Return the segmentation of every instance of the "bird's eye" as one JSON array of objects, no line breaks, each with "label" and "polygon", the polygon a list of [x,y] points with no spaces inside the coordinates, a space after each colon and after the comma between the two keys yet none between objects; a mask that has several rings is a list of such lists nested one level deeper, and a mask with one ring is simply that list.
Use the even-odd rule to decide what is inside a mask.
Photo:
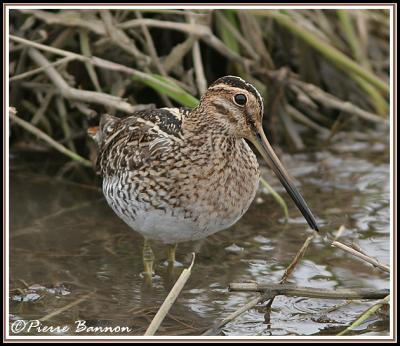
[{"label": "bird's eye", "polygon": [[245,105],[247,101],[247,97],[243,94],[237,94],[234,96],[234,100],[237,105],[243,106]]}]

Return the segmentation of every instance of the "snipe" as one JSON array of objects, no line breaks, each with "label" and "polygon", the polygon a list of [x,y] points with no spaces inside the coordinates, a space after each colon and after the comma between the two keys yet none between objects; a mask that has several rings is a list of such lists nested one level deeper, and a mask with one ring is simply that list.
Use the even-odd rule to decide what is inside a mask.
[{"label": "snipe", "polygon": [[98,128],[92,128],[89,132],[97,143],[99,149],[97,163],[98,169],[103,178],[103,191],[108,203],[117,215],[133,229],[145,237],[144,253],[145,272],[152,273],[153,254],[147,240],[152,239],[169,244],[169,261],[175,261],[175,243],[203,238],[235,224],[247,210],[255,195],[259,182],[260,174],[257,159],[245,140],[251,141],[275,173],[311,227],[318,230],[315,218],[271,147],[262,129],[263,100],[256,88],[238,77],[226,76],[217,80],[209,87],[196,108],[166,108],[138,112],[126,118],[119,118],[103,114]]}]

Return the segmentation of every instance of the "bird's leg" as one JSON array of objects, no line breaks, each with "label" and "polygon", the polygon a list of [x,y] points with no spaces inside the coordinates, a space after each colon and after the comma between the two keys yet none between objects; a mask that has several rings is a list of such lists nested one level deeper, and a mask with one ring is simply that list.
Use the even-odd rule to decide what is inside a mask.
[{"label": "bird's leg", "polygon": [[143,254],[144,274],[145,274],[151,277],[153,274],[153,265],[155,257],[150,245],[150,241],[146,239],[144,239]]},{"label": "bird's leg", "polygon": [[177,245],[178,244],[168,244],[168,248],[167,253],[168,251],[168,255],[167,259],[168,263],[173,265],[175,262],[175,256]]}]

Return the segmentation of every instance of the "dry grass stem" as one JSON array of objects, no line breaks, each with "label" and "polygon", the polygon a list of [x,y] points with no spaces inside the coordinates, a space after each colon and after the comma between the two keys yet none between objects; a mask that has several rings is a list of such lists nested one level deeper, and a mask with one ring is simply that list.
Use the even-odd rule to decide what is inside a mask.
[{"label": "dry grass stem", "polygon": [[179,295],[190,276],[191,272],[194,262],[195,258],[195,254],[193,252],[192,257],[192,261],[190,265],[187,269],[184,269],[163,303],[144,334],[146,336],[151,336],[155,334]]}]

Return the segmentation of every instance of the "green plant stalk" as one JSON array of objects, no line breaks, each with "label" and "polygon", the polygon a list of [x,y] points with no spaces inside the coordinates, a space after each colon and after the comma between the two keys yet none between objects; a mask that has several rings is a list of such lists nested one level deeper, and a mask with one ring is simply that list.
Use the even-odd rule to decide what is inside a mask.
[{"label": "green plant stalk", "polygon": [[[337,13],[339,19],[339,23],[345,37],[349,45],[351,50],[354,57],[366,70],[371,71],[371,66],[367,56],[366,56],[365,51],[361,46],[357,37],[354,27],[347,10],[338,10]],[[357,83],[370,97],[376,112],[380,115],[386,117],[388,114],[388,106],[386,101],[378,91],[369,83],[355,74],[353,74],[353,78]]]},{"label": "green plant stalk", "polygon": [[369,308],[363,313],[362,313],[360,317],[355,320],[351,325],[341,332],[337,334],[337,336],[341,336],[346,334],[362,324],[366,320],[371,316],[377,312],[382,306],[389,303],[390,295],[388,295],[383,299],[378,302]]},{"label": "green plant stalk", "polygon": [[275,200],[282,208],[284,212],[286,222],[289,218],[289,214],[288,209],[286,202],[283,199],[272,187],[264,178],[260,177],[260,183],[270,192],[272,196]]},{"label": "green plant stalk", "polygon": [[338,67],[352,76],[353,73],[369,82],[371,84],[387,95],[389,95],[390,91],[388,84],[381,80],[376,76],[349,58],[344,54],[332,46],[322,40],[309,31],[293,22],[287,15],[284,15],[276,11],[266,10],[250,10],[251,13],[272,18],[277,22],[323,55]]},{"label": "green plant stalk", "polygon": [[349,45],[351,50],[354,57],[360,64],[369,69],[370,69],[370,65],[367,57],[359,42],[348,12],[348,10],[337,10],[337,14],[339,21],[340,26],[345,38]]},{"label": "green plant stalk", "polygon": [[199,102],[199,100],[188,93],[171,80],[163,76],[155,74],[149,74],[145,79],[140,75],[136,75],[132,76],[133,80],[142,82],[144,84],[152,88],[162,94],[166,95],[177,102],[185,106],[193,108],[197,106]]}]

